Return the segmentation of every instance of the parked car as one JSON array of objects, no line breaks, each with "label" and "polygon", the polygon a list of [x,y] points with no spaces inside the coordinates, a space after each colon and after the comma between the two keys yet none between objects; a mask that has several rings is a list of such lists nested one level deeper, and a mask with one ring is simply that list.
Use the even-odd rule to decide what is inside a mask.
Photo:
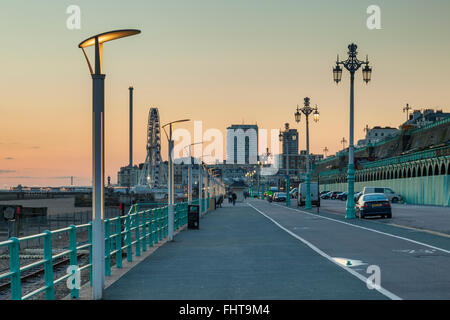
[{"label": "parked car", "polygon": [[337,193],[336,199],[344,201],[346,201],[348,196],[348,192],[343,192],[338,194]]},{"label": "parked car", "polygon": [[391,206],[388,199],[384,194],[378,193],[368,193],[361,196],[356,204],[356,213],[358,217],[362,219],[367,216],[380,216],[390,218],[392,218],[392,213]]},{"label": "parked car", "polygon": [[363,194],[378,193],[384,194],[388,199],[391,203],[396,203],[402,200],[402,197],[391,189],[386,187],[364,187],[362,192]]},{"label": "parked car", "polygon": [[286,200],[286,193],[280,192],[276,193],[274,195],[273,201],[278,202],[285,202]]},{"label": "parked car", "polygon": [[332,193],[331,191],[330,198],[331,199],[336,199],[337,195],[342,192],[337,191],[333,191]]},{"label": "parked car", "polygon": [[[319,187],[317,182],[310,182],[310,188],[311,204],[320,207],[320,199],[319,195],[318,190]],[[306,183],[300,183],[298,188],[297,205],[300,206],[304,206],[306,201]]]},{"label": "parked car", "polygon": [[329,191],[321,191],[320,193],[320,197],[321,196],[325,194],[331,192]]},{"label": "parked car", "polygon": [[355,204],[359,199],[359,198],[362,194],[362,192],[359,192],[354,194],[354,198]]},{"label": "parked car", "polygon": [[321,195],[321,199],[330,199],[330,197],[332,193],[333,192],[329,192],[325,193]]}]

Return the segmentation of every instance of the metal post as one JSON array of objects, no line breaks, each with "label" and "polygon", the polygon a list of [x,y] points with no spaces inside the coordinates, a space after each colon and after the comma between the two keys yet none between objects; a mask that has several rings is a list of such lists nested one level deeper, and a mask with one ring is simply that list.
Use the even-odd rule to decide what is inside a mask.
[{"label": "metal post", "polygon": [[129,87],[129,163],[130,169],[133,165],[133,87]]},{"label": "metal post", "polygon": [[354,148],[354,71],[350,72],[351,76],[350,81],[350,123],[349,146],[349,152],[348,175],[348,189],[347,202],[346,213],[345,218],[350,219],[356,218],[355,209],[354,196],[353,198],[354,192],[354,152],[353,154]]},{"label": "metal post", "polygon": [[21,292],[21,287],[20,266],[19,249],[20,247],[18,238],[13,237],[9,239],[12,241],[9,247],[10,259],[10,269],[11,275],[10,279],[11,285],[10,284],[11,292],[11,300],[21,300],[22,295]]},{"label": "metal post", "polygon": [[111,255],[110,257],[111,247],[110,228],[110,223],[109,219],[106,219],[105,222],[105,275],[110,276],[111,274]]},{"label": "metal post", "polygon": [[287,154],[286,157],[286,206],[290,206],[290,188],[289,169],[289,134],[286,139],[287,140],[286,147]]},{"label": "metal post", "polygon": [[44,237],[44,276],[46,288],[45,290],[46,294],[46,300],[54,300],[54,291],[53,272],[52,249],[52,236],[51,231],[47,230],[46,229]]},{"label": "metal post", "polygon": [[188,173],[188,203],[191,204],[192,204],[192,170],[191,145],[189,145],[189,156]]},{"label": "metal post", "polygon": [[203,180],[202,167],[200,162],[199,167],[198,179],[199,187],[198,191],[199,195],[198,197],[199,199],[199,216],[202,216],[202,198],[203,186],[202,188],[203,183]]},{"label": "metal post", "polygon": [[120,216],[118,217],[117,218],[115,227],[116,239],[116,267],[118,268],[122,268],[122,237],[121,233],[122,229],[121,216]]},{"label": "metal post", "polygon": [[[77,257],[77,252],[76,231],[76,226],[74,225],[70,225],[69,236],[69,240],[70,260],[70,264],[73,268],[75,267],[78,269],[74,272],[80,272],[78,268]],[[78,298],[79,294],[77,286],[74,285],[71,290],[71,298]],[[80,273],[79,276],[81,276]]]},{"label": "metal post", "polygon": [[309,116],[307,113],[306,118],[306,143],[307,147],[306,162],[306,196],[305,209],[311,209],[311,199],[310,178],[310,168],[309,147]]},{"label": "metal post", "polygon": [[103,221],[104,199],[104,85],[105,75],[100,73],[100,49],[101,44],[98,43],[98,38],[95,39],[96,72],[92,74],[93,84],[93,141],[92,147],[93,157],[93,180],[92,201],[93,215],[92,219],[93,223],[93,290],[93,299],[95,300],[103,298],[104,280],[104,226]]},{"label": "metal post", "polygon": [[170,131],[168,164],[168,229],[169,241],[173,241],[174,225],[174,190],[173,159],[173,151],[172,128],[172,123],[170,126]]}]

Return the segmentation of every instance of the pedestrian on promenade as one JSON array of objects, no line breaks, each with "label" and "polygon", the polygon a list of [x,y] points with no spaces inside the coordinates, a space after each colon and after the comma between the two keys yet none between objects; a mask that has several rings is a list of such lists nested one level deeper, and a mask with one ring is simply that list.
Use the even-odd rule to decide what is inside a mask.
[{"label": "pedestrian on promenade", "polygon": [[234,207],[237,197],[238,196],[234,193],[232,193],[232,201]]}]

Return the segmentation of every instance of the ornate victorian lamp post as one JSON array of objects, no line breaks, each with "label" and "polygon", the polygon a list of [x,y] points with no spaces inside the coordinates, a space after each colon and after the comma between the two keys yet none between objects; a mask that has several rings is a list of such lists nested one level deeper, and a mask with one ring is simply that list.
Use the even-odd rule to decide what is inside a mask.
[{"label": "ornate victorian lamp post", "polygon": [[343,65],[350,73],[350,123],[349,146],[348,180],[348,192],[346,214],[345,218],[351,219],[356,218],[355,211],[355,206],[353,194],[354,194],[354,177],[355,173],[354,160],[354,86],[354,76],[356,71],[363,65],[365,65],[362,71],[363,75],[363,79],[367,84],[371,79],[372,68],[369,66],[369,62],[367,56],[365,62],[357,59],[357,45],[353,43],[348,46],[348,59],[344,61],[340,61],[338,55],[336,65],[333,69],[333,74],[334,80],[337,84],[341,81],[342,73],[342,68],[339,66]]},{"label": "ornate victorian lamp post", "polygon": [[310,98],[305,96],[304,101],[304,107],[299,109],[299,107],[297,104],[297,110],[295,114],[295,120],[298,124],[301,119],[301,112],[306,116],[306,145],[307,149],[306,158],[306,198],[305,209],[311,209],[311,203],[310,180],[310,169],[309,146],[309,115],[313,113],[313,118],[315,122],[319,122],[319,114],[317,106],[314,108],[310,107]]}]

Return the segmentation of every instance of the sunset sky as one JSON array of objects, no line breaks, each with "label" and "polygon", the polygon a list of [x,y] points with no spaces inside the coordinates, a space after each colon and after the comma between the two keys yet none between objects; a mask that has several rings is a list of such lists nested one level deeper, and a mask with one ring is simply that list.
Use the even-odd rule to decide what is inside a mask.
[{"label": "sunset sky", "polygon": [[[78,43],[92,35],[115,29],[134,28],[143,31],[139,35],[104,44],[103,71],[106,75],[105,96],[106,175],[116,182],[118,169],[128,163],[128,86],[134,86],[134,159],[136,164],[145,160],[146,130],[149,107],[159,107],[162,124],[184,118],[203,121],[203,129],[216,128],[223,131],[232,124],[257,124],[261,128],[269,129],[281,128],[286,121],[300,132],[300,149],[305,149],[305,123],[296,124],[293,117],[296,107],[307,95],[319,108],[321,120],[310,125],[311,153],[322,153],[326,145],[331,155],[343,148],[340,141],[344,136],[348,141],[349,97],[349,73],[344,71],[342,83],[337,86],[332,80],[332,70],[338,53],[342,59],[346,56],[348,43],[356,42],[360,60],[368,54],[373,70],[372,81],[366,86],[359,71],[356,76],[355,97],[355,142],[364,137],[364,125],[397,127],[407,118],[402,108],[408,103],[415,109],[430,107],[449,110],[450,92],[450,2],[446,0],[345,1],[261,0],[139,0],[125,1],[1,0],[0,29],[2,34],[0,84],[0,189],[19,184],[32,186],[53,185],[69,185],[71,176],[75,176],[75,185],[91,185],[91,141],[92,91],[89,70]],[[373,3],[381,7],[381,30],[370,30],[366,27],[367,7]],[[81,30],[71,30],[66,27],[68,5],[78,5],[81,9]],[[167,142],[163,135],[163,159],[167,156]],[[193,121],[178,126],[193,131]]]}]

